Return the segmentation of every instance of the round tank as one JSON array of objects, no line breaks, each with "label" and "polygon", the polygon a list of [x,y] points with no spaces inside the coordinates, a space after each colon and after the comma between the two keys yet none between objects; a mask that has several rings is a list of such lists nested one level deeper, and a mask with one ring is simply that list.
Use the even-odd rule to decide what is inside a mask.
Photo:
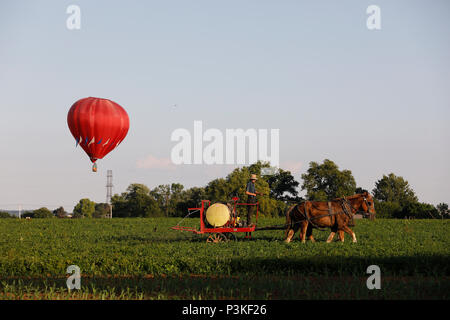
[{"label": "round tank", "polygon": [[227,205],[220,203],[215,203],[208,208],[206,212],[206,219],[211,226],[216,227],[220,227],[225,225],[230,219],[230,211]]}]

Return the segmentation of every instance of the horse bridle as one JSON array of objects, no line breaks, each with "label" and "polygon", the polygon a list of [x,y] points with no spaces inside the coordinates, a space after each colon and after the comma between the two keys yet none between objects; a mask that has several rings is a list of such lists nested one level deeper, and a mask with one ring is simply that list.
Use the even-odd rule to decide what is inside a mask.
[{"label": "horse bridle", "polygon": [[354,210],[356,214],[361,214],[365,216],[367,216],[371,214],[370,209],[370,205],[366,197],[364,196],[363,200],[365,203],[367,207],[367,212],[365,211],[359,211],[353,207],[351,203],[345,198],[347,197],[343,197],[343,199],[351,208],[353,213]]}]

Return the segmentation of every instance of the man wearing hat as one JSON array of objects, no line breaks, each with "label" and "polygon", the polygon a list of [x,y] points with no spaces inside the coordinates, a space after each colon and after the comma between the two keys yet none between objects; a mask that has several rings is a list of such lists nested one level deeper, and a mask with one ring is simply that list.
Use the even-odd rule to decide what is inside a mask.
[{"label": "man wearing hat", "polygon": [[[247,204],[256,204],[256,195],[262,194],[260,192],[256,191],[255,187],[255,183],[257,179],[257,178],[256,174],[252,174],[250,180],[247,184],[246,191],[246,193],[248,196]],[[256,208],[256,205],[248,205],[247,208],[248,209],[247,216],[247,226],[250,226],[251,222],[251,217]]]}]

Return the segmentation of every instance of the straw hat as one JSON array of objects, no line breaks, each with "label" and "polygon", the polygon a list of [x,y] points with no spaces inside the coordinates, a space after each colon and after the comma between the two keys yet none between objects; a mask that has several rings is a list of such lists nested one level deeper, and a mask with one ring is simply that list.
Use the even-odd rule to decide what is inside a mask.
[{"label": "straw hat", "polygon": [[258,180],[256,174],[251,174],[251,176],[250,180]]}]

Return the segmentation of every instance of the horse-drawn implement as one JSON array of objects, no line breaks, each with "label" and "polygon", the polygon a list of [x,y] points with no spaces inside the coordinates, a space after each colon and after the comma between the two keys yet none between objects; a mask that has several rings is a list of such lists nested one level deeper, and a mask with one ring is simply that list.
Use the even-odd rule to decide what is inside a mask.
[{"label": "horse-drawn implement", "polygon": [[[348,233],[352,238],[353,242],[357,242],[355,234],[349,227],[349,222],[353,221],[353,216],[358,212],[373,219],[375,214],[375,210],[372,197],[366,191],[366,193],[340,198],[329,201],[305,201],[290,207],[286,214],[286,223],[282,225],[263,227],[257,227],[259,211],[259,202],[255,203],[239,203],[237,197],[232,198],[233,202],[226,205],[217,203],[212,205],[210,200],[202,200],[200,208],[188,208],[189,213],[185,218],[196,212],[200,212],[200,228],[187,227],[179,225],[184,219],[171,229],[175,230],[192,232],[196,234],[208,234],[207,242],[217,243],[232,240],[237,240],[236,234],[245,232],[247,234],[246,238],[251,238],[251,233],[260,230],[286,230],[286,242],[290,242],[296,232],[300,230],[300,238],[303,243],[307,238],[313,241],[312,230],[317,229],[321,230],[325,228],[331,229],[331,233],[326,242],[331,242],[335,234],[338,233],[340,240],[344,241],[344,232]],[[256,206],[256,219],[255,224],[248,225],[244,222],[240,220],[240,208],[249,206]]]},{"label": "horse-drawn implement", "polygon": [[[218,210],[214,211],[213,206],[217,204],[211,205],[211,200],[202,200],[200,208],[188,208],[189,213],[186,217],[194,213],[199,212],[200,220],[200,229],[191,227],[179,226],[184,219],[171,229],[175,230],[192,232],[196,234],[209,234],[207,241],[215,243],[219,242],[223,242],[231,240],[237,240],[236,233],[245,233],[247,234],[246,238],[251,238],[251,233],[255,231],[257,221],[259,214],[259,202],[253,203],[239,203],[239,198],[233,196],[232,201],[233,202],[226,205],[222,204],[228,209],[228,217],[226,216],[226,212]],[[256,206],[256,219],[255,223],[248,226],[241,219],[240,209],[245,208],[249,206]],[[224,221],[223,225],[218,219]],[[213,217],[218,212],[217,217]]]}]

